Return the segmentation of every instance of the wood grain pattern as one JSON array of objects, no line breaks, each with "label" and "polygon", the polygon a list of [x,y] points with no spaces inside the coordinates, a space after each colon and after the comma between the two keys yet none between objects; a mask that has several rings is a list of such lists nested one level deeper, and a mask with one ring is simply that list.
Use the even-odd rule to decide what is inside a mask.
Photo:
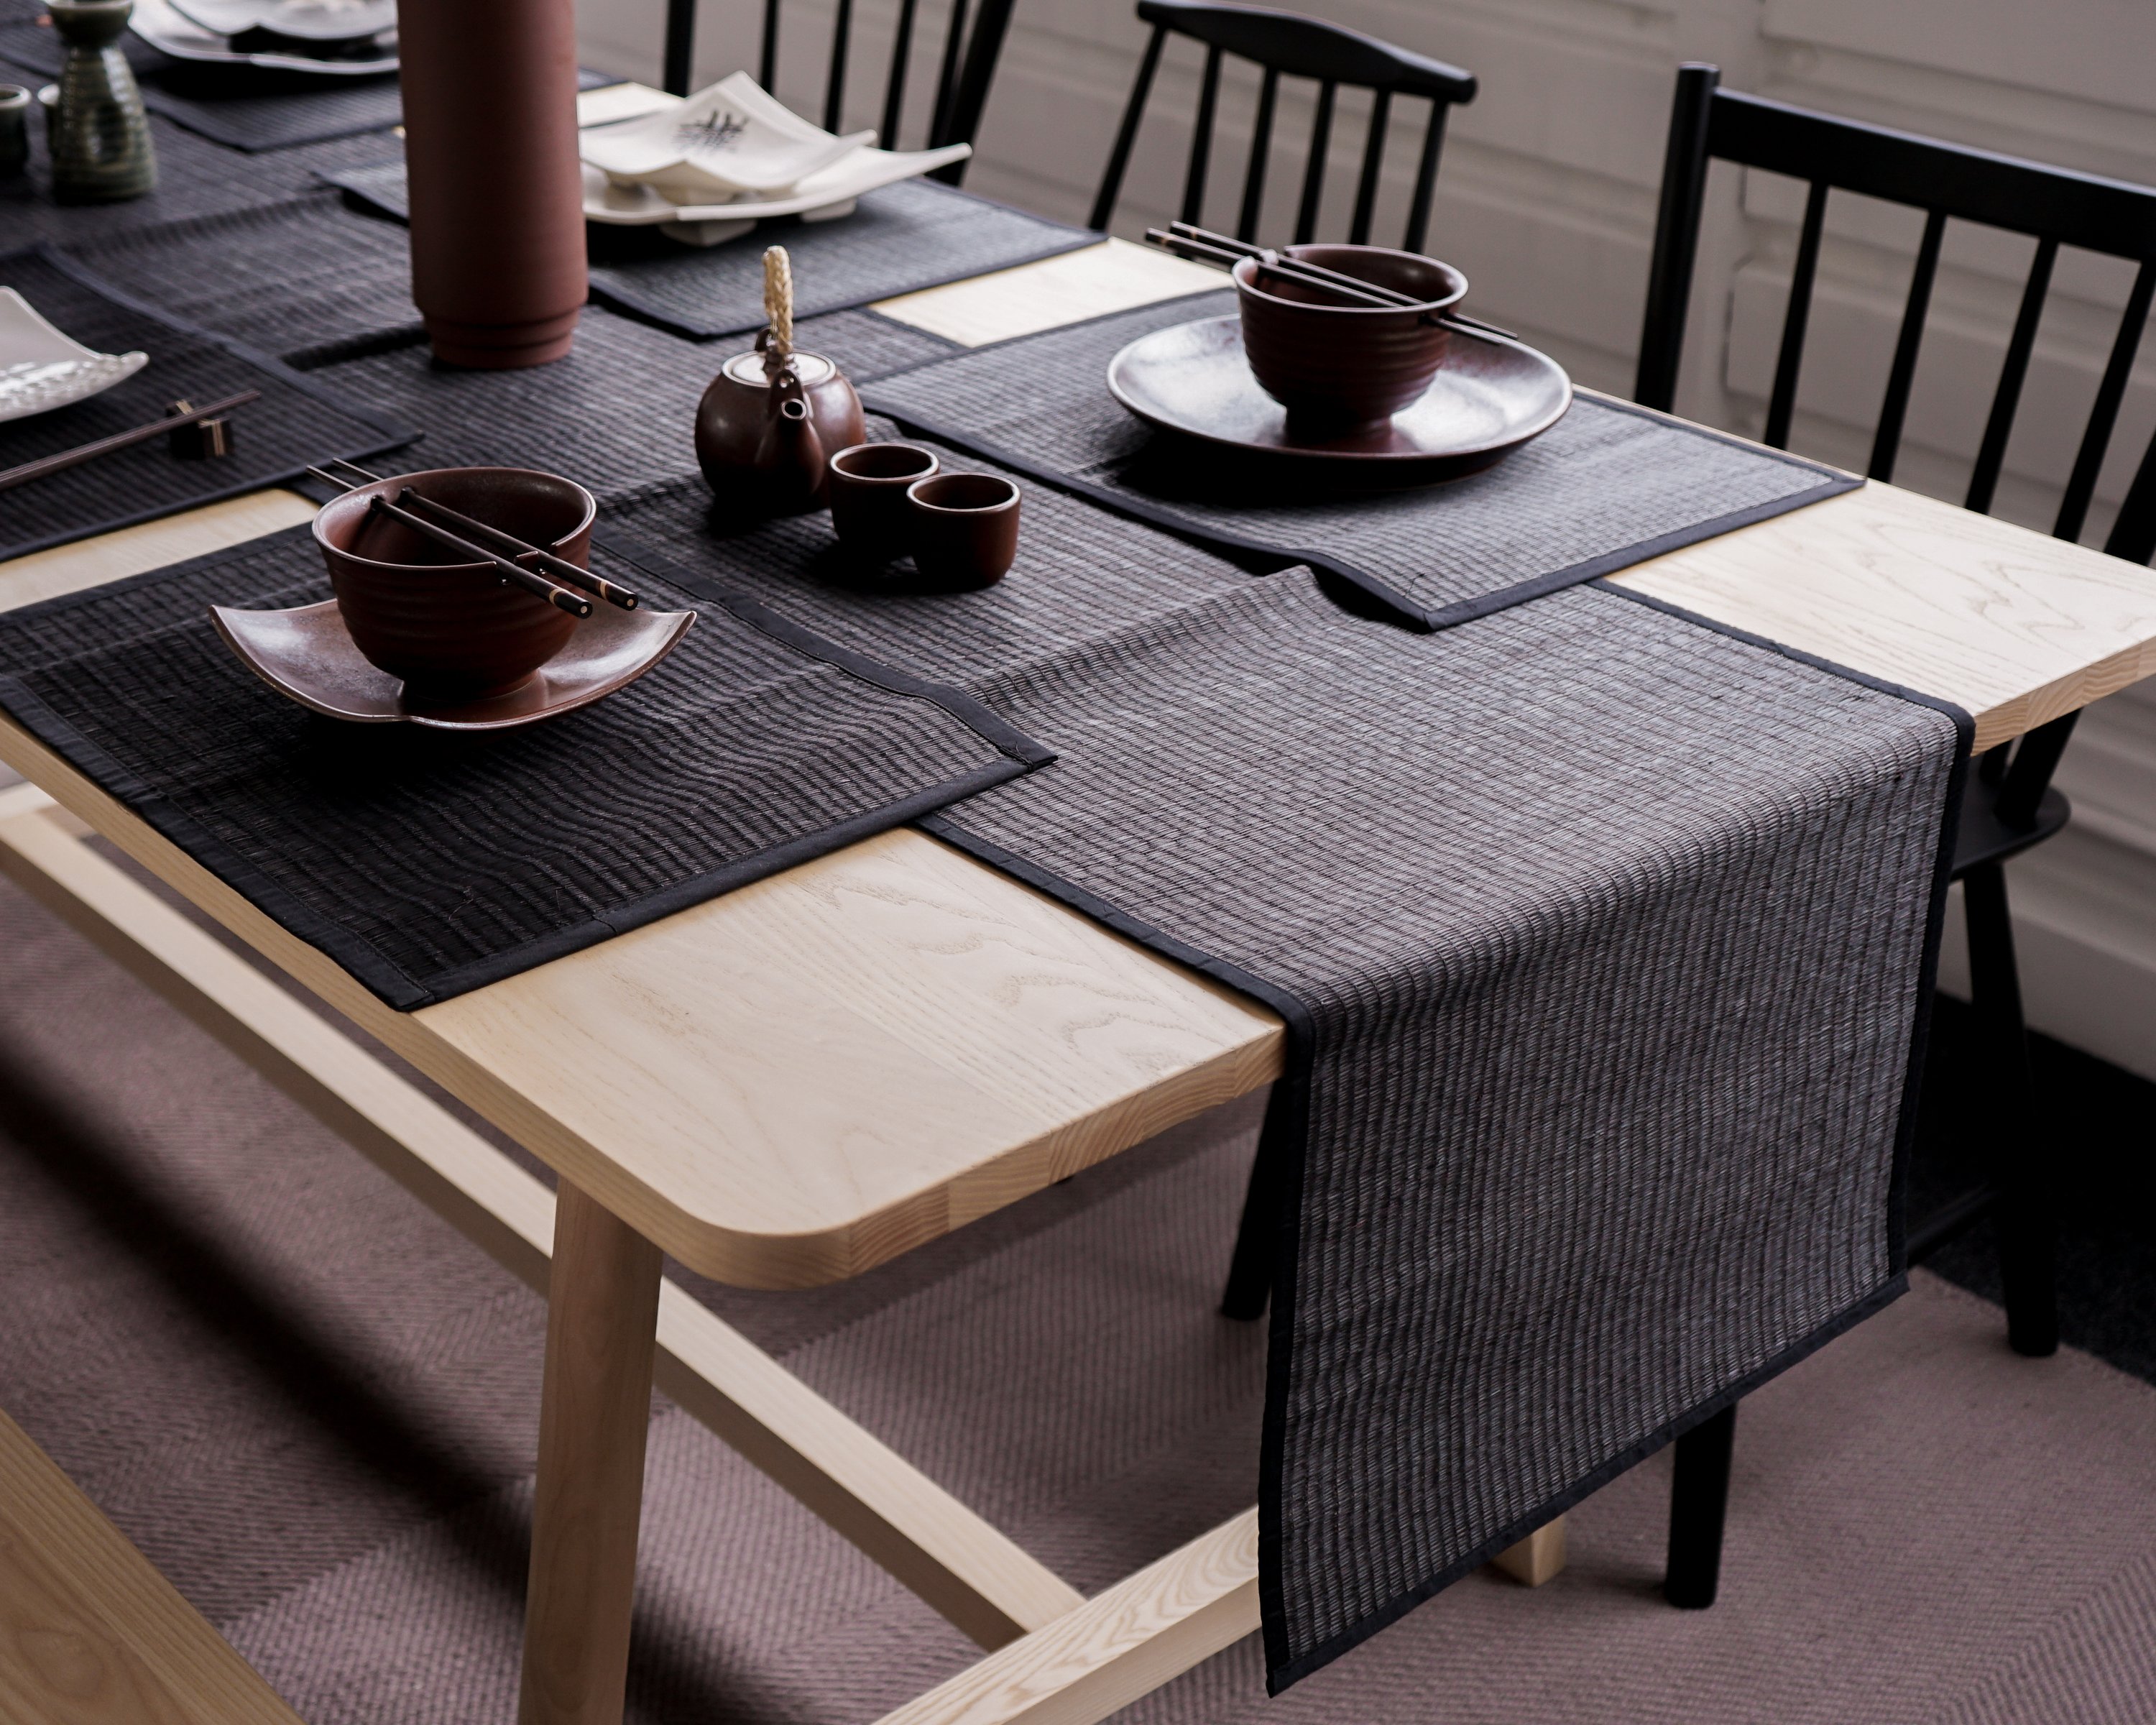
[{"label": "wood grain pattern", "polygon": [[1254,1507],[1121,1582],[1062,1619],[988,1657],[885,1717],[882,1725],[1091,1725],[1258,1628],[1257,1512]]},{"label": "wood grain pattern", "polygon": [[[295,1007],[281,988],[64,829],[64,818],[43,792],[28,784],[0,789],[0,870],[316,1115],[531,1287],[545,1293],[554,1225],[554,1198],[544,1185],[331,1025]],[[655,1376],[660,1388],[983,1646],[998,1647],[1083,1603],[1079,1594],[680,1288],[661,1288]]]},{"label": "wood grain pattern", "polygon": [[2156,572],[1892,486],[1870,482],[1859,490],[1650,561],[1614,578],[1617,583],[1866,673],[1958,703],[1976,718],[1978,750],[2010,739],[2156,672]]},{"label": "wood grain pattern", "polygon": [[660,1250],[566,1180],[557,1197],[519,1712],[519,1725],[619,1725],[624,1704],[662,1263]]},{"label": "wood grain pattern", "polygon": [[1567,1561],[1566,1518],[1561,1514],[1524,1539],[1504,1551],[1493,1560],[1493,1566],[1515,1580],[1530,1588],[1542,1586],[1563,1571]]},{"label": "wood grain pattern", "polygon": [[18,1725],[300,1725],[298,1717],[4,1414],[0,1412],[0,1718]]},{"label": "wood grain pattern", "polygon": [[1229,285],[1226,273],[1172,256],[1157,249],[1111,239],[1098,245],[875,303],[872,310],[964,346],[978,346],[1164,300]]}]

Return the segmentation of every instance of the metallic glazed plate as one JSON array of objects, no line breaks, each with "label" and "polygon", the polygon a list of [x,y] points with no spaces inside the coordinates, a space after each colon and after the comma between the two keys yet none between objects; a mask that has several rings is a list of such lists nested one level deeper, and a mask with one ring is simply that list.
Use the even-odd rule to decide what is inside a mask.
[{"label": "metallic glazed plate", "polygon": [[1341,434],[1312,436],[1290,425],[1286,409],[1260,387],[1244,356],[1239,316],[1230,315],[1161,329],[1129,343],[1110,361],[1106,382],[1116,399],[1132,414],[1158,429],[1280,466],[1335,470],[1355,484],[1409,486],[1458,477],[1489,465],[1558,423],[1572,403],[1570,379],[1554,361],[1524,344],[1493,335],[1455,330],[1439,372],[1424,395],[1387,421]]}]

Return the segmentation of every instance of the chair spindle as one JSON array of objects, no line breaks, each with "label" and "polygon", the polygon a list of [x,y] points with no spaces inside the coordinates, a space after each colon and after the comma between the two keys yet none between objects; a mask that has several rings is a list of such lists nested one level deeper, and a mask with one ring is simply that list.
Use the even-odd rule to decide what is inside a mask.
[{"label": "chair spindle", "polygon": [[2156,295],[2156,260],[2143,262],[2133,284],[2055,526],[2054,536],[2076,541],[2082,529],[2150,309],[2152,295]]},{"label": "chair spindle", "polygon": [[1974,512],[1988,514],[1991,506],[2040,323],[2057,253],[2058,241],[2047,238],[2039,243],[2016,317],[1965,501],[1965,506]]},{"label": "chair spindle", "polygon": [[1779,353],[1763,441],[1774,448],[1787,448],[1811,301],[1829,187],[1823,180],[1811,182],[1785,316]]},{"label": "chair spindle", "polygon": [[1357,196],[1349,234],[1349,244],[1362,244],[1368,243],[1389,128],[1391,92],[1383,89],[1375,90],[1358,177]]},{"label": "chair spindle", "polygon": [[1430,213],[1440,162],[1449,103],[1433,98],[1430,116],[1426,128],[1403,245],[1404,249],[1417,254],[1424,250]]},{"label": "chair spindle", "polygon": [[878,141],[882,148],[896,149],[911,53],[917,0],[901,0],[896,24],[890,70]]},{"label": "chair spindle", "polygon": [[1294,244],[1306,244],[1313,238],[1322,197],[1337,96],[1337,85],[1329,80],[1322,83],[1313,119],[1312,136],[1294,233]]},{"label": "chair spindle", "polygon": [[1156,25],[1145,51],[1111,152],[1100,190],[1086,224],[1095,230],[1106,228],[1120,192],[1151,88],[1156,75],[1168,32],[1165,24]]},{"label": "chair spindle", "polygon": [[1218,98],[1223,52],[1218,46],[1208,47],[1179,219],[1194,223],[1200,223]]},{"label": "chair spindle", "polygon": [[839,131],[842,119],[854,0],[837,0],[833,42],[822,123],[825,131],[834,132]]},{"label": "chair spindle", "polygon": [[[958,93],[968,12],[967,0],[952,0],[937,78],[928,141],[929,147],[937,147],[951,141],[952,111]],[[885,147],[896,147],[888,139]]]},{"label": "chair spindle", "polygon": [[767,92],[775,91],[777,57],[782,0],[765,0],[763,25],[759,59],[759,83]]},{"label": "chair spindle", "polygon": [[1263,73],[1236,235],[1244,241],[1254,241],[1261,211],[1276,104],[1280,74],[1276,69],[1267,66]]},{"label": "chair spindle", "polygon": [[1946,218],[1943,211],[1928,211],[1912,278],[1867,474],[1882,481],[1892,481],[1935,278]]},{"label": "chair spindle", "polygon": [[696,0],[668,0],[663,52],[662,88],[668,93],[680,97],[689,95],[692,74],[691,61],[696,21]]}]

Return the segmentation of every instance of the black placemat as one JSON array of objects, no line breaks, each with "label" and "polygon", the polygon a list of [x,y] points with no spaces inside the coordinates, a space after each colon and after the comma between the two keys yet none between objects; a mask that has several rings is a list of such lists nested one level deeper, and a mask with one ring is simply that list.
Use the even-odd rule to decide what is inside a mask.
[{"label": "black placemat", "polygon": [[425,333],[410,295],[409,237],[401,225],[353,212],[334,191],[321,188],[284,202],[175,222],[67,248],[101,278],[187,321],[240,339],[303,370],[374,351],[422,341]]},{"label": "black placemat", "polygon": [[1155,434],[1116,403],[1104,383],[1108,361],[1127,342],[1155,329],[1234,311],[1233,294],[1209,292],[982,347],[880,381],[866,398],[871,406],[924,431],[1209,542],[1315,566],[1353,582],[1414,626],[1440,629],[1613,572],[1652,556],[1836,494],[1862,482],[1832,470],[1583,391],[1557,427],[1482,474],[1417,490],[1353,496],[1290,495],[1277,467],[1240,467],[1194,455],[1188,443]]},{"label": "black placemat", "polygon": [[0,616],[0,708],[281,925],[328,954],[392,1006],[413,1009],[562,956],[904,821],[1052,758],[974,702],[825,643],[746,598],[689,594],[665,582],[662,561],[648,556],[634,580],[655,607],[696,606],[700,619],[669,659],[630,687],[580,711],[511,732],[464,736],[409,726],[345,725],[314,715],[258,682],[221,643],[205,611],[211,603],[275,608],[324,599],[330,589],[309,530],[300,528],[151,574]]},{"label": "black placemat", "polygon": [[[699,340],[737,334],[762,326],[761,253],[769,244],[783,244],[792,254],[799,316],[849,308],[1097,244],[1101,234],[1043,218],[930,180],[916,178],[863,195],[853,215],[828,222],[773,221],[739,239],[707,249],[686,246],[651,228],[587,224],[592,249],[591,281],[593,295],[614,307]],[[332,170],[323,177],[386,214],[409,218],[402,160],[363,168]]]},{"label": "black placemat", "polygon": [[1253,1194],[1274,1294],[1260,1485],[1260,1589],[1270,1686],[1304,1676],[1897,1294],[1904,1284],[1899,1181],[1969,723],[1965,716],[1681,619],[1611,591],[1574,590],[1430,636],[1347,614],[1296,571],[1244,583],[974,683],[985,702],[1063,748],[1053,771],[983,793],[923,823],[933,832],[1279,1011],[1291,1029],[1286,1070],[1273,1091]]},{"label": "black placemat", "polygon": [[[465,371],[439,365],[424,346],[409,347],[324,367],[310,374],[383,413],[424,426],[428,438],[422,452],[428,466],[488,462],[532,466],[567,474],[608,501],[644,485],[696,473],[692,431],[697,403],[729,350],[701,345],[597,307],[588,307],[568,357],[545,367],[510,371]],[[796,326],[803,348],[828,353],[854,376],[872,376],[879,362],[896,366],[928,349],[948,352],[948,343],[866,312],[844,312]]]},{"label": "black placemat", "polygon": [[117,290],[48,247],[0,254],[0,285],[10,285],[56,328],[88,347],[107,353],[144,351],[150,362],[130,377],[93,398],[0,425],[0,470],[16,466],[157,420],[177,398],[202,404],[252,388],[261,398],[231,413],[235,452],[218,460],[178,459],[159,438],[0,492],[0,559],[264,487],[332,457],[362,459],[412,442],[415,431],[239,343],[177,321]]}]

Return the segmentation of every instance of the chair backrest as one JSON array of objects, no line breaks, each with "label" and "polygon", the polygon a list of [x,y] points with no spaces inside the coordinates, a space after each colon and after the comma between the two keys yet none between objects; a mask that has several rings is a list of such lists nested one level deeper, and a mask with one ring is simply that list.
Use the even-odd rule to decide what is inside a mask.
[{"label": "chair backrest", "polygon": [[[967,0],[951,0],[944,36],[937,57],[934,97],[925,146],[971,141],[978,126],[1015,0],[980,0],[976,11]],[[897,0],[878,132],[883,147],[897,148],[914,53],[918,0]],[[849,80],[855,0],[836,0],[820,125],[832,131],[841,131]],[[690,93],[697,0],[668,0],[663,86],[675,95]],[[765,0],[757,76],[766,90],[775,89],[783,0]],[[955,184],[963,177],[963,162],[935,176]]]},{"label": "chair backrest", "polygon": [[1088,224],[1105,229],[1114,210],[1167,36],[1173,33],[1205,44],[1206,54],[1180,212],[1183,221],[1200,222],[1224,54],[1255,63],[1263,71],[1236,231],[1240,239],[1254,240],[1261,207],[1280,80],[1283,76],[1316,80],[1318,92],[1294,234],[1296,244],[1314,238],[1337,91],[1342,85],[1374,92],[1348,235],[1351,244],[1368,244],[1394,99],[1401,94],[1430,102],[1405,230],[1404,249],[1422,250],[1449,105],[1472,100],[1477,86],[1472,74],[1345,28],[1281,11],[1193,0],[1138,0],[1137,15],[1153,26]]},{"label": "chair backrest", "polygon": [[[1926,216],[1867,470],[1871,478],[1892,479],[1947,221],[1956,218],[2032,236],[2038,241],[1967,492],[1966,507],[1985,513],[1991,506],[2059,249],[2064,244],[2139,263],[2054,527],[2056,536],[2076,540],[2082,530],[2156,290],[2156,190],[1800,109],[1720,88],[1717,68],[1693,63],[1680,69],[1667,150],[1635,389],[1639,403],[1667,411],[1672,405],[1710,162],[1718,159],[1806,181],[1809,189],[1763,440],[1787,446],[1830,189],[1839,188],[1924,210]],[[2151,442],[2105,545],[2106,551],[2144,564],[2156,556],[2156,442]]]}]

